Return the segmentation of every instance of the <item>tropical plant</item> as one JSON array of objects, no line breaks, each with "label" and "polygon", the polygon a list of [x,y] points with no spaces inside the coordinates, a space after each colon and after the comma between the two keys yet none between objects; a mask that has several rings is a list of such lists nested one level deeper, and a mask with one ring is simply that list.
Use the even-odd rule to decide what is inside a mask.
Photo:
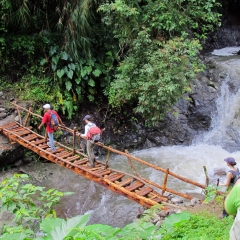
[{"label": "tropical plant", "polygon": [[184,212],[179,214],[174,215],[170,215],[169,217],[164,220],[161,231],[162,235],[162,240],[171,240],[180,239],[185,240],[190,239],[213,240],[224,240],[229,238],[229,233],[231,226],[233,222],[233,217],[231,216],[221,219],[216,216],[206,212],[195,214],[191,214]]},{"label": "tropical plant", "polygon": [[40,222],[45,218],[49,218],[56,217],[56,214],[52,207],[57,204],[62,196],[73,194],[69,192],[65,193],[60,192],[55,189],[44,190],[44,187],[36,186],[32,185],[29,181],[29,176],[25,174],[15,174],[12,178],[8,178],[3,181],[0,186],[1,212],[8,212],[14,215],[13,219],[9,225],[5,224],[2,230],[2,237],[9,234],[16,233],[20,233],[24,232],[33,236],[40,230]]}]

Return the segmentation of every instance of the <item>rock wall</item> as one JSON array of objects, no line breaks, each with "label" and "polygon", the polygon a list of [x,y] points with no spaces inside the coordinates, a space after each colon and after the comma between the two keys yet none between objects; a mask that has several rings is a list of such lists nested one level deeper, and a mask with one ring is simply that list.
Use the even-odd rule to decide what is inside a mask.
[{"label": "rock wall", "polygon": [[[1,134],[0,135],[0,167],[11,164],[15,162],[24,156],[24,148],[15,143],[11,143],[8,138]],[[16,114],[13,110],[8,101],[4,101],[4,104],[1,100],[0,117],[0,126],[5,124],[9,122],[12,122],[16,120]]]}]

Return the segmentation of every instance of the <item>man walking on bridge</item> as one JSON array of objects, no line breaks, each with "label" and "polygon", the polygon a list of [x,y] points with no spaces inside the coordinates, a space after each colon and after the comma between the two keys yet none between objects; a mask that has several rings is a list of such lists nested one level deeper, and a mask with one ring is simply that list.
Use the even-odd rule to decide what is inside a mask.
[{"label": "man walking on bridge", "polygon": [[54,114],[55,114],[57,118],[59,123],[62,125],[65,125],[62,122],[62,121],[57,112],[53,110],[50,110],[51,107],[50,104],[45,104],[43,107],[45,113],[42,119],[42,123],[38,126],[39,131],[44,124],[46,125],[46,131],[48,135],[49,139],[49,143],[48,144],[51,149],[51,150],[53,153],[57,150],[56,149],[54,145],[54,138],[53,136],[54,130],[51,125],[51,115]]},{"label": "man walking on bridge", "polygon": [[[100,135],[102,131],[93,123],[90,115],[86,115],[83,119],[83,122],[84,120],[86,124],[85,127],[85,133],[80,135],[82,137],[86,137],[87,141],[87,151],[89,159],[89,166],[94,167],[95,157],[93,150],[94,144],[94,142],[96,142],[100,139]],[[91,132],[90,129],[97,129],[97,133],[96,131],[93,136],[89,136],[90,132]]]}]

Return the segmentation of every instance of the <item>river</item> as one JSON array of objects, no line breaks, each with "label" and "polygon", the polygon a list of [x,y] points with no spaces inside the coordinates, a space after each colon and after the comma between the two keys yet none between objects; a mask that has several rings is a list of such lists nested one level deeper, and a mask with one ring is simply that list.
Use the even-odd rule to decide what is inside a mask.
[{"label": "river", "polygon": [[[218,168],[227,169],[226,165],[223,159],[230,156],[235,158],[237,163],[240,164],[240,91],[231,91],[230,83],[234,82],[240,86],[240,56],[235,54],[240,48],[233,47],[217,50],[207,56],[211,60],[216,62],[219,68],[226,73],[226,78],[223,82],[221,88],[221,92],[217,101],[217,114],[212,116],[212,123],[211,130],[195,137],[191,146],[175,146],[159,147],[132,152],[131,154],[135,156],[157,165],[163,168],[168,168],[173,172],[201,183],[205,184],[205,178],[203,166],[206,166],[210,176],[214,180],[214,169]],[[61,191],[75,192],[74,194],[63,198],[61,202],[57,207],[58,215],[62,217],[72,217],[76,215],[87,213],[91,213],[89,224],[98,223],[107,224],[116,227],[122,227],[133,221],[142,209],[139,205],[119,195],[64,168],[51,163],[44,163],[36,161],[19,167],[21,171],[26,172],[34,178],[34,183],[50,188],[55,188]],[[192,186],[170,178],[167,186],[176,190],[180,190],[183,192],[191,192],[201,193],[201,189]],[[144,176],[149,176],[150,180],[160,184],[162,183],[163,175],[158,172],[136,164],[137,171]],[[111,168],[118,169],[124,171],[130,171],[126,157],[112,156],[109,161]],[[16,170],[12,169],[0,174],[1,179],[11,175]],[[224,177],[219,180],[224,182]]]}]

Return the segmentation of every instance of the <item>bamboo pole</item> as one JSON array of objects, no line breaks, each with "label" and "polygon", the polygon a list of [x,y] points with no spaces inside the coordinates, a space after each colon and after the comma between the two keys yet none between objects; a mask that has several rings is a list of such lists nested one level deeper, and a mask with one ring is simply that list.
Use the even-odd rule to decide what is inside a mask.
[{"label": "bamboo pole", "polygon": [[[131,158],[127,157],[129,164],[135,176],[139,176],[139,174],[137,173],[135,168],[131,160]],[[125,149],[125,153],[129,155],[129,153],[127,149]]]},{"label": "bamboo pole", "polygon": [[26,117],[25,124],[24,122],[24,127],[28,126],[27,125],[28,120],[31,114],[30,111],[31,113],[31,106],[28,111],[28,113]]},{"label": "bamboo pole", "polygon": [[208,173],[206,167],[207,166],[203,166],[204,171],[206,178],[206,186],[210,185],[209,184],[209,178]]},{"label": "bamboo pole", "polygon": [[18,106],[17,109],[19,120],[19,122],[22,126],[22,120],[20,112]]},{"label": "bamboo pole", "polygon": [[[29,110],[23,107],[21,107],[21,106],[16,104],[16,102],[12,102],[12,104],[16,107],[25,111],[28,112]],[[41,116],[30,111],[31,115],[36,116],[42,119],[42,116]]]},{"label": "bamboo pole", "polygon": [[47,142],[47,138],[48,134],[47,135],[47,130],[45,128],[45,133],[44,140],[45,144]]},{"label": "bamboo pole", "polygon": [[162,195],[165,193],[166,189],[167,180],[169,172],[169,168],[167,168],[166,171],[164,179],[162,191]]},{"label": "bamboo pole", "polygon": [[[125,153],[109,147],[104,145],[101,143],[95,143],[98,145],[106,149],[118,154],[123,155],[141,163],[155,169],[160,171],[166,173],[166,169],[164,169],[158,166],[152,164],[136,157],[132,155],[128,154]],[[174,172],[169,171],[169,175],[170,175],[183,181],[199,187],[205,189],[205,185],[201,184],[197,182],[186,178],[174,173]]]},{"label": "bamboo pole", "polygon": [[106,157],[105,170],[108,166],[108,162],[110,157],[110,153],[111,153],[108,149],[107,157]]},{"label": "bamboo pole", "polygon": [[78,128],[74,127],[73,134],[73,151],[72,149],[73,155],[75,154],[75,150],[76,138],[76,133],[77,129]]}]

